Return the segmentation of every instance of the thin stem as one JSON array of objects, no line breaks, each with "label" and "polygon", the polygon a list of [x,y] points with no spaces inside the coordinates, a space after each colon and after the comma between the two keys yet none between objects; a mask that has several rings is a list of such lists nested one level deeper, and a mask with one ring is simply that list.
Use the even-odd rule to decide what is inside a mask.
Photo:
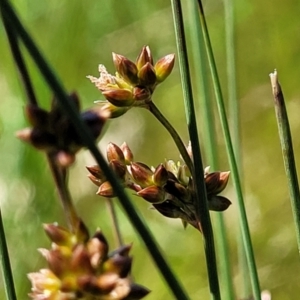
[{"label": "thin stem", "polygon": [[69,99],[64,89],[55,76],[31,38],[26,31],[8,2],[4,0],[0,0],[1,8],[9,21],[10,26],[16,31],[26,47],[32,58],[41,72],[48,84],[55,94],[63,110],[67,113],[83,143],[87,146],[101,169],[105,173],[108,180],[111,184],[124,210],[136,231],[140,236],[146,246],[150,254],[167,283],[173,294],[175,299],[184,300],[190,299],[179,282],[164,258],[158,245],[150,231],[137,212],[137,210],[133,205],[125,192],[123,187],[116,178],[114,174],[97,148],[91,133],[80,117],[73,103]]},{"label": "thin stem", "polygon": [[[187,1],[190,17],[188,21],[190,22],[191,40],[195,41],[192,46],[192,52],[195,62],[196,76],[195,80],[197,84],[199,92],[199,98],[201,102],[201,111],[204,124],[203,133],[204,134],[205,146],[204,150],[208,164],[213,170],[218,170],[218,156],[217,149],[218,149],[214,119],[213,104],[209,96],[209,88],[207,70],[207,57],[203,42],[203,35],[200,24],[197,4],[197,0]],[[213,223],[216,242],[217,257],[219,269],[219,273],[221,292],[221,296],[228,300],[234,299],[233,278],[231,273],[230,258],[227,239],[227,233],[223,213],[214,213]]]},{"label": "thin stem", "polygon": [[277,118],[278,129],[281,145],[286,174],[288,180],[289,190],[293,215],[296,229],[296,235],[298,247],[299,255],[300,253],[300,197],[299,186],[294,155],[293,148],[292,140],[288,118],[283,93],[280,85],[278,81],[277,71],[275,70],[270,76],[272,89],[275,105],[276,118]]},{"label": "thin stem", "polygon": [[106,202],[108,211],[109,211],[113,226],[114,234],[116,242],[116,246],[118,246],[118,247],[123,245],[123,241],[121,232],[117,216],[115,206],[114,200],[110,198],[106,198]]},{"label": "thin stem", "polygon": [[20,48],[19,47],[18,40],[15,35],[13,31],[8,24],[8,23],[5,16],[1,10],[1,12],[5,29],[13,56],[17,66],[22,81],[27,95],[27,97],[30,103],[37,106],[37,102],[36,98],[30,78],[29,74],[27,70],[25,62],[21,54]]},{"label": "thin stem", "polygon": [[205,255],[206,255],[206,263],[208,275],[210,291],[212,299],[220,299],[220,294],[214,243],[213,232],[209,213],[207,205],[207,200],[206,189],[204,179],[202,159],[198,136],[196,120],[192,92],[191,83],[184,30],[182,11],[180,0],[171,0],[173,15],[176,40],[179,57],[179,62],[182,86],[183,90],[187,122],[191,143],[194,161],[193,177],[195,180],[195,187],[197,198],[195,205],[196,207],[196,213],[199,221],[201,221],[201,226],[203,234]]},{"label": "thin stem", "polygon": [[0,255],[1,263],[2,275],[5,289],[6,299],[11,300],[17,300],[16,295],[13,278],[10,262],[9,254],[8,252],[5,233],[4,229],[2,216],[1,209],[0,210]]},{"label": "thin stem", "polygon": [[190,171],[191,173],[193,169],[193,164],[191,159],[187,151],[186,146],[185,146],[176,130],[174,128],[164,116],[153,102],[151,101],[148,106],[149,110],[157,119],[166,129],[170,134],[174,141],[182,157],[182,158],[188,167]]},{"label": "thin stem", "polygon": [[[232,135],[233,147],[238,168],[240,172],[240,177],[242,171],[241,167],[242,165],[241,152],[240,125],[239,102],[237,98],[237,90],[236,85],[237,85],[235,61],[235,35],[234,24],[235,20],[234,9],[234,0],[224,0],[225,22],[226,50],[227,72],[228,99],[229,115],[230,124]],[[237,237],[238,245],[239,271],[242,277],[242,285],[243,285],[241,298],[249,298],[251,291],[251,283],[248,275],[249,271],[246,258],[244,245],[242,239],[242,234],[240,231]]]},{"label": "thin stem", "polygon": [[207,52],[210,69],[212,75],[212,79],[221,123],[223,131],[229,162],[234,185],[237,195],[241,229],[243,237],[243,241],[245,248],[251,281],[254,298],[257,300],[260,299],[260,290],[258,277],[252,245],[249,227],[241,187],[239,175],[234,153],[228,125],[222,93],[215,62],[207,26],[204,12],[201,0],[198,0],[198,4],[200,12],[200,21],[202,28],[206,50]]},{"label": "thin stem", "polygon": [[72,232],[76,233],[79,227],[80,221],[80,219],[77,214],[74,206],[72,200],[70,193],[67,187],[66,180],[66,175],[63,173],[67,171],[65,170],[64,170],[56,164],[55,160],[49,153],[47,156],[49,165],[56,185],[61,201],[69,228]]}]

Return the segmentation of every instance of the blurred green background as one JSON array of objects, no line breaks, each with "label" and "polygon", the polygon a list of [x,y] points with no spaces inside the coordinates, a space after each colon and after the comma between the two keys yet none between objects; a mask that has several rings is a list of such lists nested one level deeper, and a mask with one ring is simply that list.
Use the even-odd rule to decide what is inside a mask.
[{"label": "blurred green background", "polygon": [[[294,143],[296,158],[299,162],[300,98],[299,78],[300,72],[300,25],[299,20],[300,2],[295,0],[265,2],[241,0],[235,2],[235,41],[238,101],[240,105],[243,182],[246,205],[258,270],[262,289],[271,290],[273,300],[299,299],[300,287],[300,267],[293,222],[280,148],[268,74],[277,68],[287,103]],[[155,60],[176,50],[170,1],[153,0],[149,1],[129,0],[65,1],[35,1],[21,0],[13,2],[22,20],[68,90],[75,90],[79,93],[84,109],[93,106],[93,101],[102,98],[97,89],[86,79],[86,75],[98,76],[98,63],[104,64],[110,72],[114,72],[111,55],[112,50],[134,60],[143,45],[150,45]],[[31,288],[25,274],[38,270],[47,264],[36,249],[50,246],[42,228],[42,224],[56,221],[64,225],[62,212],[44,155],[13,137],[16,131],[28,125],[24,119],[25,97],[10,52],[2,24],[0,28],[0,119],[0,150],[0,198],[17,292],[19,299],[26,299]],[[189,227],[185,231],[179,220],[166,219],[152,209],[141,199],[133,196],[132,199],[152,230],[172,267],[193,299],[209,299],[209,294],[202,240],[196,229]],[[179,154],[167,133],[147,111],[132,110],[120,118],[110,122],[105,134],[98,144],[103,150],[110,141],[119,145],[125,140],[134,152],[135,159],[156,166],[166,158],[178,160]],[[80,215],[93,232],[98,226],[103,230],[111,244],[111,249],[115,246],[109,217],[104,201],[95,195],[96,187],[88,180],[85,166],[95,163],[87,151],[81,151],[70,173],[70,188]],[[174,298],[154,266],[144,246],[118,207],[122,232],[126,243],[133,243],[133,274],[137,283],[143,284],[153,291],[146,299],[158,300]],[[169,79],[156,90],[153,100],[180,133],[184,141],[188,142],[179,72],[177,63]],[[227,93],[224,4],[221,0],[204,1],[204,6],[225,98]],[[243,285],[238,269],[237,241],[238,227],[236,198],[230,181],[225,195],[232,200],[232,205],[224,214],[229,236],[232,274],[238,299],[242,295]],[[28,63],[38,97],[43,107],[48,108],[51,94],[29,58]],[[219,124],[218,131],[218,150],[221,170],[228,170],[228,165],[225,148]],[[198,107],[200,137],[202,137],[201,107]],[[3,279],[0,280],[0,298],[4,300]],[[203,152],[206,142],[201,138]],[[211,164],[204,158],[204,165]]]}]

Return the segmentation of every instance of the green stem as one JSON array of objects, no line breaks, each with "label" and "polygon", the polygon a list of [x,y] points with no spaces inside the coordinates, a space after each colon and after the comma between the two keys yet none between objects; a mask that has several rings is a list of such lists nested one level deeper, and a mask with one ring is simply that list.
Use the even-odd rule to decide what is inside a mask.
[{"label": "green stem", "polygon": [[296,229],[296,235],[298,247],[299,255],[300,253],[300,197],[299,186],[294,155],[293,148],[292,140],[288,118],[284,98],[281,87],[278,81],[278,78],[276,70],[270,75],[271,82],[275,105],[275,109],[278,127],[278,129],[281,145],[286,174],[288,180],[289,190],[293,215]]},{"label": "green stem", "polygon": [[231,171],[234,185],[237,195],[238,206],[240,219],[240,223],[243,239],[249,270],[254,298],[257,300],[260,299],[260,290],[258,277],[252,245],[249,227],[241,187],[239,175],[234,153],[228,125],[222,93],[212,49],[202,4],[201,0],[198,0],[198,3],[200,11],[200,21],[202,28],[204,39],[206,49],[211,73],[220,119],[221,124],[223,131],[227,152]]},{"label": "green stem", "polygon": [[174,296],[175,299],[182,300],[188,300],[189,298],[187,294],[177,279],[163,256],[159,247],[153,236],[146,225],[140,217],[136,209],[125,192],[123,187],[116,178],[114,174],[107,164],[104,158],[96,147],[95,143],[90,131],[79,116],[74,104],[70,101],[64,89],[55,76],[31,38],[26,31],[8,2],[4,0],[0,0],[0,8],[7,17],[9,24],[19,36],[48,84],[55,94],[62,108],[68,115],[82,141],[90,151],[103,172],[105,173],[108,180],[111,184],[128,218],[146,246],[150,254],[167,283]]},{"label": "green stem", "polygon": [[121,232],[117,216],[115,206],[114,200],[110,198],[105,198],[106,202],[108,211],[109,211],[113,226],[114,234],[116,242],[116,246],[119,247],[123,245],[123,241]]},{"label": "green stem", "polygon": [[[205,143],[205,155],[209,166],[211,166],[212,170],[218,170],[218,148],[216,136],[213,108],[212,102],[209,96],[209,86],[207,72],[207,58],[203,42],[203,36],[199,19],[198,9],[196,0],[192,0],[187,2],[190,17],[188,21],[190,22],[191,40],[195,41],[192,46],[192,52],[195,63],[196,75],[195,81],[199,90],[198,97],[201,102],[200,106],[204,125],[203,131]],[[219,268],[219,273],[221,292],[221,296],[229,300],[234,299],[233,280],[230,265],[230,257],[228,247],[226,228],[223,213],[214,213],[213,223],[216,240],[217,259]]]},{"label": "green stem", "polygon": [[1,263],[2,275],[5,289],[6,297],[7,300],[17,300],[16,296],[13,278],[10,262],[9,254],[8,252],[5,233],[4,229],[2,216],[1,209],[0,210],[0,255]]},{"label": "green stem", "polygon": [[74,206],[72,200],[70,193],[67,187],[66,180],[66,176],[64,172],[66,172],[66,170],[64,170],[56,164],[54,157],[50,155],[48,155],[48,162],[55,182],[61,201],[69,228],[72,232],[76,233],[79,227],[80,221],[80,219],[77,214]]},{"label": "green stem", "polygon": [[193,164],[191,159],[187,151],[186,147],[182,141],[179,135],[172,125],[169,122],[159,110],[153,102],[151,101],[148,106],[149,111],[154,115],[157,119],[166,129],[170,134],[174,141],[182,157],[182,158],[188,167],[191,173],[192,171],[193,173]]},{"label": "green stem", "polygon": [[171,0],[173,15],[176,40],[179,57],[179,63],[185,106],[187,122],[191,143],[194,161],[193,177],[195,182],[195,189],[197,198],[195,202],[197,216],[199,221],[201,221],[201,226],[203,234],[206,262],[211,298],[216,300],[220,299],[220,293],[214,243],[212,226],[207,205],[207,200],[206,189],[204,179],[202,159],[199,142],[197,128],[194,105],[193,101],[191,83],[187,53],[186,42],[184,33],[184,29],[182,11],[180,0]]}]

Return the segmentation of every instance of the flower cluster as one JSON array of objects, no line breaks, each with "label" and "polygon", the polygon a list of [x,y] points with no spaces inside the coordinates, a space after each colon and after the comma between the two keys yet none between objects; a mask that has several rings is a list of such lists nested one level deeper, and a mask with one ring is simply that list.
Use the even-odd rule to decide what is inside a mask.
[{"label": "flower cluster", "polygon": [[[38,149],[43,150],[54,156],[59,164],[63,166],[69,166],[75,159],[75,153],[84,146],[73,125],[69,117],[61,111],[56,99],[53,99],[51,109],[49,112],[35,105],[29,104],[26,106],[25,113],[32,127],[23,129],[17,132],[17,137],[24,141],[28,142]],[[88,110],[81,113],[80,116],[91,131],[93,137],[96,139],[100,134],[106,119],[105,113],[94,110]],[[80,112],[80,104],[77,95],[73,92],[69,97],[74,104],[78,112]]]},{"label": "flower cluster", "polygon": [[[119,147],[111,142],[107,148],[107,157],[109,165],[126,188],[133,190],[136,194],[152,204],[154,208],[166,217],[183,219],[184,224],[188,223],[197,228],[198,228],[195,205],[196,198],[193,179],[186,165],[169,160],[157,166],[156,168],[150,167],[143,163],[134,161],[132,152],[126,143],[123,144]],[[229,177],[229,172],[215,172],[209,173],[209,168],[206,168],[204,174],[205,183],[207,192],[208,202],[209,209],[215,211],[223,211],[227,209],[231,203],[228,199],[218,194],[224,190],[227,184]],[[93,183],[99,187],[97,193],[98,195],[106,197],[114,197],[114,192],[110,184],[101,170],[98,166],[87,167],[90,173],[89,177]]]},{"label": "flower cluster", "polygon": [[141,299],[149,293],[149,290],[132,282],[129,275],[131,267],[132,259],[128,254],[130,250],[131,246],[123,246],[109,253],[109,247],[106,239],[100,229],[90,238],[85,234],[73,234],[66,229],[55,224],[45,224],[44,228],[52,243],[52,249],[40,249],[40,251],[46,259],[48,263],[48,269],[42,269],[37,273],[30,273],[28,276],[32,284],[32,291],[29,296],[35,300],[74,300],[78,299],[87,300],[102,300]]},{"label": "flower cluster", "polygon": [[101,105],[101,109],[109,113],[111,118],[117,117],[125,113],[133,106],[146,107],[151,100],[152,95],[157,85],[166,79],[171,72],[174,66],[175,54],[170,54],[165,56],[159,60],[154,64],[150,49],[148,46],[144,46],[141,51],[135,62],[134,62],[119,54],[113,53],[113,60],[117,72],[114,76],[108,73],[104,65],[99,65],[100,77],[87,76],[103,94],[107,101],[97,101]]}]

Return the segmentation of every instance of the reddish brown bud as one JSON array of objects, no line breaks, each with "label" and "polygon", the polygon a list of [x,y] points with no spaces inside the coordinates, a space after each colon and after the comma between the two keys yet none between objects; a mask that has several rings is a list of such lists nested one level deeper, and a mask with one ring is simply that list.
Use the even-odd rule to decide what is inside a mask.
[{"label": "reddish brown bud", "polygon": [[107,146],[106,153],[107,151],[107,158],[109,162],[113,160],[116,160],[122,163],[125,163],[125,160],[123,152],[120,147],[119,147],[115,144],[110,142]]},{"label": "reddish brown bud", "polygon": [[155,84],[156,80],[156,76],[154,68],[148,61],[139,71],[138,73],[138,77],[141,85],[151,86]]},{"label": "reddish brown bud", "polygon": [[131,150],[128,145],[127,145],[125,141],[120,147],[120,148],[122,151],[124,155],[125,160],[125,164],[130,164],[133,160],[133,154]]},{"label": "reddish brown bud", "polygon": [[149,64],[153,65],[153,60],[150,49],[148,46],[144,46],[141,51],[139,55],[136,60],[136,65],[138,70],[139,70],[147,63],[151,63]]},{"label": "reddish brown bud", "polygon": [[130,106],[133,104],[134,100],[132,92],[128,90],[124,89],[113,89],[111,90],[103,91],[102,93],[103,95],[109,102],[118,107],[125,107]]},{"label": "reddish brown bud", "polygon": [[150,168],[146,165],[142,163],[136,162],[132,162],[130,168],[131,174],[135,182],[139,184],[143,187],[145,187],[153,184],[153,182],[152,177],[153,173]]},{"label": "reddish brown bud", "polygon": [[161,187],[164,186],[168,179],[168,172],[164,166],[162,165],[164,164],[160,164],[155,170],[155,171],[153,175],[153,180],[155,184],[156,185]]},{"label": "reddish brown bud", "polygon": [[138,71],[136,65],[131,61],[125,57],[121,55],[114,53],[113,54],[113,59],[116,69],[120,76],[124,78],[124,80],[132,84],[136,84],[138,82],[137,73]]},{"label": "reddish brown bud", "polygon": [[113,197],[115,196],[111,185],[109,182],[110,181],[105,181],[105,182],[101,184],[96,194],[99,195],[103,196],[104,197]]},{"label": "reddish brown bud", "polygon": [[[151,98],[151,93],[149,89],[148,88],[140,87],[135,87],[133,91],[133,95],[135,100],[140,101],[146,102],[150,100]],[[138,105],[138,103],[135,103],[135,105]]]},{"label": "reddish brown bud", "polygon": [[227,209],[231,204],[231,203],[227,198],[220,196],[213,196],[208,199],[208,206],[209,210],[216,211],[223,211]]},{"label": "reddish brown bud", "polygon": [[119,275],[119,277],[123,278],[127,276],[131,268],[132,260],[132,258],[128,256],[126,256],[114,255],[104,262],[103,267],[104,272],[110,272],[115,273]]},{"label": "reddish brown bud", "polygon": [[126,166],[124,164],[117,160],[111,160],[109,164],[109,165],[113,171],[117,176],[119,179],[123,180],[125,178],[126,170]]},{"label": "reddish brown bud", "polygon": [[157,186],[151,186],[147,187],[136,193],[143,198],[147,201],[151,203],[161,203],[165,201],[165,193],[163,189]]},{"label": "reddish brown bud", "polygon": [[60,246],[64,246],[71,247],[73,246],[75,241],[74,239],[74,235],[66,229],[65,228],[58,225],[56,223],[52,224],[44,224],[43,226],[46,233],[50,239],[51,241]]}]

